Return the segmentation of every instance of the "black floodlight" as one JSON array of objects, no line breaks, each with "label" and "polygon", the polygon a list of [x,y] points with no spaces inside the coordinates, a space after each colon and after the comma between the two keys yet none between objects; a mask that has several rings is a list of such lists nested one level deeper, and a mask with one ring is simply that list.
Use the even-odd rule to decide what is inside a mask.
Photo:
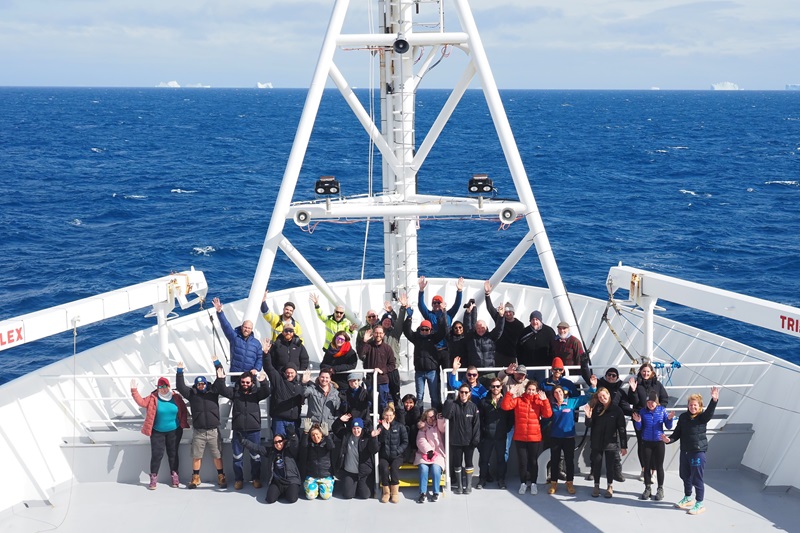
[{"label": "black floodlight", "polygon": [[492,180],[488,176],[488,174],[474,174],[472,178],[469,180],[468,189],[469,193],[472,194],[481,195],[491,193],[494,189]]},{"label": "black floodlight", "polygon": [[340,194],[341,190],[339,182],[334,176],[322,176],[316,181],[315,190],[315,194],[322,196],[331,196]]}]

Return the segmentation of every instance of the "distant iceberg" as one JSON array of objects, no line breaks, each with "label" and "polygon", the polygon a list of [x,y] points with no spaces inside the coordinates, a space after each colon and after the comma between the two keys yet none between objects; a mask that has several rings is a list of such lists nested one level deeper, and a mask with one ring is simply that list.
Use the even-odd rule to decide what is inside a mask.
[{"label": "distant iceberg", "polygon": [[189,88],[208,88],[212,87],[209,85],[205,85],[200,83],[196,83],[194,84],[188,84],[184,87]]},{"label": "distant iceberg", "polygon": [[273,85],[271,82],[267,82],[261,83],[263,82],[257,82],[256,87],[259,89],[273,89]]},{"label": "distant iceberg", "polygon": [[786,84],[785,86],[785,90],[795,90],[800,91],[800,84]]},{"label": "distant iceberg", "polygon": [[711,90],[732,91],[737,91],[741,88],[735,83],[726,81],[724,82],[715,83],[711,85]]},{"label": "distant iceberg", "polygon": [[180,86],[177,81],[170,81],[168,82],[161,82],[155,87],[164,88],[180,88]]}]

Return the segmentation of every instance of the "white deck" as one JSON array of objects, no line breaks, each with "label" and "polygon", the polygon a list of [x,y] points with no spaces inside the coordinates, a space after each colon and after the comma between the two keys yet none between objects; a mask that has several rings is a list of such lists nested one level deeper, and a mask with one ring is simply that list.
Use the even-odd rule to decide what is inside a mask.
[{"label": "white deck", "polygon": [[773,493],[760,491],[760,481],[742,471],[711,470],[706,472],[706,513],[693,517],[671,505],[682,497],[682,482],[673,471],[667,474],[666,497],[662,502],[637,500],[643,485],[634,479],[615,484],[615,496],[611,500],[590,497],[591,482],[576,478],[577,495],[568,497],[563,489],[555,496],[546,495],[543,483],[537,496],[519,496],[511,482],[507,491],[500,491],[495,485],[467,496],[447,495],[436,503],[415,504],[416,489],[403,489],[400,504],[380,504],[376,499],[346,501],[335,498],[326,502],[301,499],[293,505],[278,503],[267,506],[263,502],[265,489],[256,490],[249,486],[242,491],[220,490],[206,483],[194,490],[174,489],[161,483],[156,491],[148,491],[145,484],[117,483],[77,483],[58,492],[51,507],[17,508],[0,516],[0,531],[29,532],[55,529],[67,533],[92,531],[112,524],[115,531],[137,531],[160,524],[173,531],[226,530],[249,516],[249,527],[266,527],[270,524],[303,529],[321,527],[328,533],[370,531],[394,532],[419,531],[494,531],[498,527],[529,531],[569,531],[586,533],[594,531],[703,531],[797,531],[797,493]]}]

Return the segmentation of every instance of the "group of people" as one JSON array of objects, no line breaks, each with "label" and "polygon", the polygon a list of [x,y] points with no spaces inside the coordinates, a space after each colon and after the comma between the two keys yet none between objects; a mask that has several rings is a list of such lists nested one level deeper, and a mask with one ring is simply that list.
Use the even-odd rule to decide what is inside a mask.
[{"label": "group of people", "polygon": [[[700,395],[692,395],[670,438],[663,431],[672,428],[674,416],[665,409],[669,399],[649,362],[643,365],[624,391],[618,370],[610,367],[602,378],[592,375],[580,341],[569,334],[569,324],[561,322],[555,331],[544,323],[541,311],[532,311],[528,327],[515,318],[515,308],[509,301],[495,309],[491,299],[492,284],[485,282],[485,304],[496,325],[492,330],[478,317],[474,299],[464,305],[464,322],[454,320],[462,303],[463,278],[458,278],[456,302],[449,310],[441,295],[433,296],[431,311],[424,303],[425,277],[420,277],[418,307],[423,319],[415,331],[408,299],[401,295],[399,318],[387,302],[382,316],[370,309],[361,328],[347,320],[343,306],[325,316],[316,295],[311,296],[318,317],[325,323],[325,349],[317,378],[311,379],[309,359],[293,302],[285,302],[281,315],[269,311],[266,291],[260,310],[272,329],[272,339],[257,340],[250,320],[233,329],[216,297],[213,302],[223,331],[230,344],[230,372],[240,374],[229,386],[220,361],[214,360],[217,376],[213,384],[200,375],[187,387],[180,362],[175,376],[177,392],[163,376],[154,392],[142,399],[135,380],[131,383],[133,399],[147,411],[142,431],[151,439],[150,489],[155,489],[163,454],[168,456],[171,486],[179,486],[177,446],[188,423],[187,401],[193,422],[191,489],[200,485],[200,467],[205,448],[209,447],[217,472],[217,485],[227,487],[221,453],[219,395],[231,400],[234,489],[244,488],[244,453],[249,454],[250,474],[255,489],[266,483],[268,504],[281,498],[293,503],[303,491],[308,499],[330,499],[336,482],[342,498],[372,497],[373,455],[379,454],[380,502],[399,502],[399,467],[405,462],[417,464],[420,483],[419,503],[438,501],[443,473],[449,467],[452,492],[468,494],[494,481],[506,489],[506,466],[510,445],[514,441],[519,466],[520,494],[537,494],[538,457],[549,446],[548,494],[557,493],[559,478],[566,480],[566,492],[574,494],[574,460],[577,413],[582,406],[590,436],[592,497],[599,497],[602,460],[606,458],[607,498],[613,497],[613,480],[622,480],[620,455],[627,453],[626,415],[633,417],[645,490],[641,499],[663,500],[665,444],[681,439],[681,474],[686,495],[677,505],[695,515],[703,511],[703,470],[707,445],[704,427],[713,414],[719,392],[715,387],[707,410]],[[416,394],[400,398],[396,359],[401,334],[413,345]],[[261,444],[261,401],[270,396],[271,441]],[[566,376],[565,366],[579,366],[588,388],[585,394]],[[359,361],[377,374],[377,390],[355,370]],[[443,403],[439,375],[449,366],[448,386],[453,391]],[[374,423],[369,418],[374,397],[382,417]],[[474,484],[474,450],[479,450],[479,476]],[[425,383],[431,395],[431,409],[423,409]],[[445,450],[445,420],[449,421],[450,450]],[[478,368],[503,367],[499,372],[479,373]],[[467,368],[464,382],[458,380],[463,361]],[[529,372],[525,365],[551,368]],[[658,486],[652,490],[653,472]]]}]

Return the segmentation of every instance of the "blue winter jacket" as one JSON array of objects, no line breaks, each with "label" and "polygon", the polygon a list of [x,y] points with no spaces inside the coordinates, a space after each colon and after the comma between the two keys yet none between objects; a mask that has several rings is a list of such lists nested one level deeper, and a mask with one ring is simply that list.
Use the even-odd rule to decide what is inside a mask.
[{"label": "blue winter jacket", "polygon": [[574,412],[588,402],[595,390],[589,388],[589,394],[575,397],[567,397],[559,406],[555,402],[551,402],[553,415],[550,423],[551,429],[550,438],[568,438],[576,436]]},{"label": "blue winter jacket", "polygon": [[658,405],[653,412],[645,407],[640,410],[641,422],[634,421],[634,425],[637,431],[641,431],[643,441],[660,441],[663,434],[664,426],[668,429],[672,429],[673,425],[673,419],[669,419],[667,410],[663,406]]},{"label": "blue winter jacket", "polygon": [[240,326],[234,329],[225,316],[223,312],[218,312],[218,316],[224,333],[230,344],[230,355],[231,359],[230,372],[246,372],[256,368],[257,372],[262,370],[262,360],[263,348],[259,340],[252,334],[246,338],[242,335]]}]

